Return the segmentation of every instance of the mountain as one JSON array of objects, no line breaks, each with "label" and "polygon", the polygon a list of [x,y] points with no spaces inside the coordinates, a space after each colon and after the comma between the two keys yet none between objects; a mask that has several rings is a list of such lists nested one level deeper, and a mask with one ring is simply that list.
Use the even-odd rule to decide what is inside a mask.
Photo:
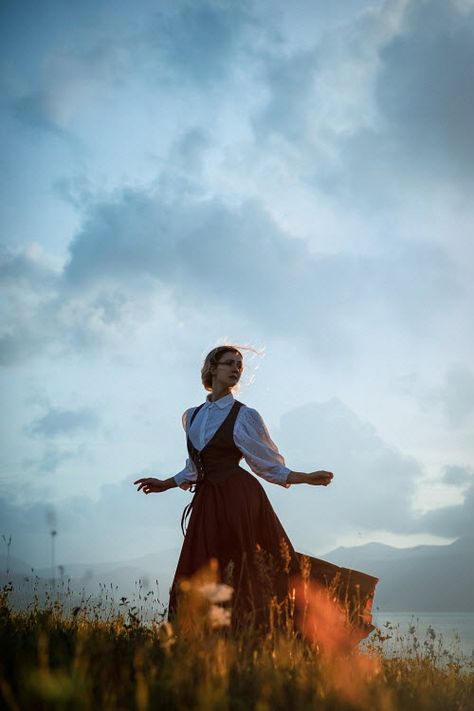
[{"label": "mountain", "polygon": [[[359,570],[380,578],[375,597],[374,609],[389,612],[474,612],[474,537],[464,537],[449,545],[431,546],[425,545],[400,549],[376,542],[356,547],[340,547],[321,557],[335,564]],[[65,565],[62,569],[62,579],[57,576],[56,589],[69,583],[76,599],[79,593],[97,597],[100,590],[103,597],[107,594],[118,602],[123,595],[135,602],[149,593],[153,599],[167,604],[168,592],[179,554],[178,549],[171,549],[127,561],[106,562],[99,564],[77,564]],[[0,586],[11,579],[14,589],[18,591],[17,600],[24,602],[31,598],[35,585],[44,591],[51,586],[51,572],[49,568],[34,570],[25,562],[11,557],[10,562],[10,574],[0,573]],[[6,559],[0,555],[0,571],[6,571]]]},{"label": "mountain", "polygon": [[[81,598],[114,600],[119,604],[121,597],[127,597],[132,604],[141,605],[147,595],[147,607],[159,608],[158,601],[166,606],[168,599],[168,595],[179,553],[178,549],[170,549],[131,560],[87,564],[70,564],[56,567],[55,589],[68,603],[72,607],[80,603]],[[0,588],[11,581],[13,589],[9,596],[13,606],[24,607],[29,604],[36,594],[41,601],[52,591],[51,567],[34,569],[22,560],[10,558],[8,576],[6,570],[6,556],[0,556]]]},{"label": "mountain", "polygon": [[395,612],[411,611],[438,612],[444,611],[463,612],[474,611],[474,537],[464,537],[448,545],[432,546],[425,545],[401,549],[378,543],[371,543],[356,547],[340,547],[321,557],[340,566],[356,569],[378,577],[379,581],[375,595],[374,609]]},{"label": "mountain", "polygon": [[6,574],[6,570],[19,574],[27,574],[31,573],[32,568],[28,563],[21,559],[11,556],[8,559],[6,555],[2,554],[0,556],[0,571]]}]

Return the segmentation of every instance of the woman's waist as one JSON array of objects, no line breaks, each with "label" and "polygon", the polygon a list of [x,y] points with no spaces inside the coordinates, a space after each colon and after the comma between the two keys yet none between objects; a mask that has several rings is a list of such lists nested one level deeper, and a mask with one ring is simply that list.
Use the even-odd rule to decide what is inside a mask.
[{"label": "woman's waist", "polygon": [[201,473],[199,478],[202,483],[208,482],[214,484],[218,484],[223,483],[232,477],[243,477],[251,476],[248,472],[237,464],[232,466],[220,467],[205,467]]}]

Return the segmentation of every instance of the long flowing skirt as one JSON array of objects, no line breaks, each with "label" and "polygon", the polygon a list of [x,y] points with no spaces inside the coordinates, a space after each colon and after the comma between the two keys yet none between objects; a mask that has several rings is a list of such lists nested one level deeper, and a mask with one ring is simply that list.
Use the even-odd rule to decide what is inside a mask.
[{"label": "long flowing skirt", "polygon": [[169,610],[171,618],[177,611],[180,582],[193,576],[208,565],[212,559],[217,561],[221,580],[233,587],[232,620],[234,629],[251,624],[265,627],[268,622],[269,602],[283,605],[287,601],[290,583],[306,577],[310,583],[328,591],[332,599],[346,611],[350,625],[357,629],[359,639],[365,637],[373,628],[371,622],[372,601],[378,579],[360,572],[339,567],[326,561],[296,553],[263,488],[253,475],[241,468],[220,484],[204,479],[194,497],[189,522],[171,590]]},{"label": "long flowing skirt", "polygon": [[221,579],[233,587],[234,593],[232,608],[233,624],[254,622],[263,625],[269,600],[282,602],[287,596],[290,579],[299,573],[298,557],[287,535],[273,509],[263,488],[253,475],[241,468],[221,483],[204,480],[195,495],[190,518],[170,595],[170,614],[176,611],[180,580],[189,578],[208,564],[211,559],[217,560]]}]

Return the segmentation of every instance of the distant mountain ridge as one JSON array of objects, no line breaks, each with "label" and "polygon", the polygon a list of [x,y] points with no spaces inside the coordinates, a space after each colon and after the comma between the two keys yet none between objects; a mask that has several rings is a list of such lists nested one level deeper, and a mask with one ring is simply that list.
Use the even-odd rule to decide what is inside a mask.
[{"label": "distant mountain ridge", "polygon": [[[168,601],[168,594],[179,553],[179,549],[171,549],[129,560],[98,563],[75,563],[56,566],[56,591],[64,584],[65,588],[70,587],[76,598],[83,593],[96,597],[107,588],[118,601],[123,595],[133,601],[137,597],[139,584],[142,588],[142,595],[150,590],[154,590],[154,596],[166,605]],[[34,568],[23,560],[12,556],[9,562],[9,574],[6,573],[7,560],[5,555],[0,555],[0,587],[9,582],[13,583],[14,593],[11,598],[23,607],[32,596],[35,585],[44,593],[47,588],[51,588],[51,567]]]},{"label": "distant mountain ridge", "polygon": [[436,612],[448,611],[469,612],[474,611],[474,537],[463,537],[448,545],[422,545],[411,548],[398,549],[381,543],[371,543],[355,547],[340,547],[321,557],[338,565],[359,570],[380,578],[375,597],[375,607],[384,611],[403,612],[417,611]]},{"label": "distant mountain ridge", "polygon": [[[474,537],[464,537],[448,545],[424,545],[401,549],[375,542],[353,547],[340,547],[324,555],[315,556],[342,566],[359,570],[379,578],[374,605],[375,609],[394,612],[474,612]],[[156,588],[157,579],[160,599],[166,605],[169,589],[179,553],[178,549],[171,549],[135,559],[97,564],[77,564],[63,565],[63,575],[66,580],[70,578],[75,589],[84,588],[90,593],[98,590],[99,583],[116,586],[120,595],[131,596],[136,589],[136,581],[141,580],[145,589]],[[47,581],[51,575],[49,567],[33,570],[26,562],[14,557],[10,558],[10,575],[6,576],[6,556],[0,556],[0,585],[12,578],[15,584],[35,576]]]}]

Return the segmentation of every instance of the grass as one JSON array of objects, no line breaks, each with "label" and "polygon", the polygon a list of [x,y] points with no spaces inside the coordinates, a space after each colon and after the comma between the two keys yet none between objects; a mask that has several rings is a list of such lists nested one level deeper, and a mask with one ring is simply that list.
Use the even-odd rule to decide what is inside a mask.
[{"label": "grass", "polygon": [[181,614],[172,626],[159,611],[152,620],[142,614],[143,610],[122,598],[116,607],[85,600],[70,606],[62,593],[61,599],[33,599],[25,610],[14,609],[10,602],[12,587],[7,585],[0,594],[0,706],[14,711],[52,709],[118,711],[157,709],[184,711],[195,710],[236,711],[304,710],[343,711],[357,709],[375,711],[471,711],[474,707],[474,666],[443,646],[433,633],[419,641],[413,633],[403,642],[400,654],[384,655],[384,645],[398,633],[389,625],[375,632],[362,649],[348,645],[342,617],[329,608],[324,614],[325,603],[317,590],[299,588],[294,601],[299,612],[294,618],[292,605],[283,623],[275,624],[278,608],[271,611],[270,622],[264,634],[251,629],[236,635],[230,631],[228,609],[231,592],[226,586],[218,586],[212,577],[184,588]]}]

